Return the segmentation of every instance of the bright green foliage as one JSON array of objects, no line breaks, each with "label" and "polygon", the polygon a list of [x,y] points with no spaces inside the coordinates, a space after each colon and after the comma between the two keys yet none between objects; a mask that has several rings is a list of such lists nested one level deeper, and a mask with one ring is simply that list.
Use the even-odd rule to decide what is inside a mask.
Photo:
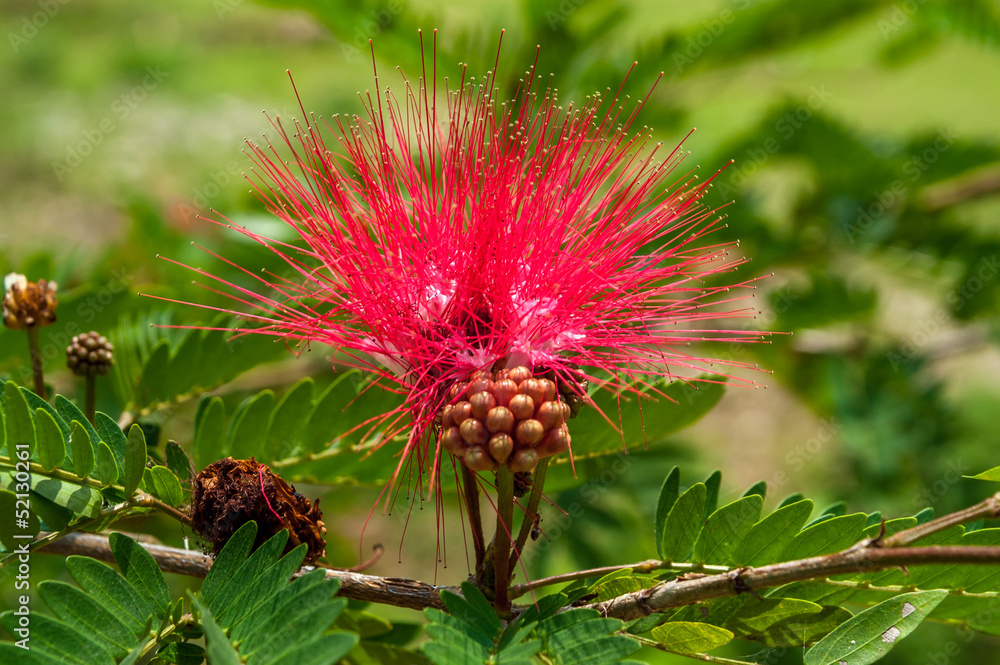
[{"label": "bright green foliage", "polygon": [[[327,632],[347,603],[334,597],[340,584],[318,570],[288,582],[301,563],[304,547],[279,558],[288,532],[275,536],[248,558],[245,544],[256,534],[256,526],[250,522],[234,536],[235,546],[224,548],[218,559],[220,573],[213,567],[200,593],[192,598],[193,617],[186,616],[183,600],[172,601],[163,576],[151,555],[139,543],[115,532],[109,540],[120,571],[88,557],[70,556],[65,563],[76,585],[50,580],[40,583],[41,596],[55,617],[32,611],[29,652],[9,642],[0,642],[0,663],[54,665],[63,663],[109,665],[135,662],[140,654],[156,653],[164,661],[181,665],[201,665],[207,655],[211,662],[256,665],[333,665],[357,643],[357,636],[343,631]],[[12,631],[17,625],[17,617],[10,611],[0,614],[0,624]],[[207,639],[207,652],[197,642],[203,633]]]},{"label": "bright green foliage", "polygon": [[558,612],[569,600],[563,593],[539,599],[537,607],[529,607],[519,618],[503,626],[489,602],[477,588],[466,582],[462,586],[462,596],[446,591],[441,594],[449,613],[434,609],[424,610],[431,623],[425,630],[432,640],[421,646],[421,652],[437,665],[459,665],[471,663],[503,663],[514,665],[535,663],[534,656],[543,654],[547,662],[569,665],[576,663],[591,665],[622,662],[640,647],[636,641],[618,633],[623,627],[621,620],[602,618],[596,610],[578,609]]},{"label": "bright green foliage", "polygon": [[[31,392],[7,382],[0,405],[0,418],[11,441],[26,440],[30,431],[32,444],[28,461],[31,465],[29,488],[32,530],[60,531],[86,519],[86,525],[105,529],[115,516],[102,516],[102,510],[133,496],[138,488],[173,506],[180,506],[184,500],[184,492],[176,475],[164,466],[147,467],[147,447],[141,427],[134,425],[126,436],[112,418],[101,412],[96,413],[97,428],[93,428],[76,406],[61,396],[56,396],[54,408]],[[15,490],[15,460],[4,456],[0,461],[0,493]],[[0,542],[8,552],[12,547],[13,522],[0,519]]]},{"label": "bright green foliage", "polygon": [[848,662],[852,665],[867,665],[878,660],[895,646],[898,641],[914,630],[947,595],[946,591],[923,591],[900,595],[858,614],[838,627],[806,653],[803,665],[835,665],[840,662]]}]

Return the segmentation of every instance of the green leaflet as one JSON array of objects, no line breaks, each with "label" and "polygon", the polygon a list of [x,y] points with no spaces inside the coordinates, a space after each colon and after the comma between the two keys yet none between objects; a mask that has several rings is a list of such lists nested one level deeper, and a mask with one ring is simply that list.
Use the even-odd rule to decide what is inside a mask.
[{"label": "green leaflet", "polygon": [[206,652],[202,646],[188,642],[176,642],[168,644],[157,652],[157,657],[165,662],[177,665],[200,665],[204,663]]},{"label": "green leaflet", "polygon": [[706,486],[701,482],[690,487],[679,497],[670,510],[663,531],[663,540],[661,550],[664,560],[671,561],[684,561],[694,544],[703,523],[703,512],[707,493]]},{"label": "green leaflet", "polygon": [[44,470],[50,471],[62,465],[66,457],[66,449],[63,434],[52,415],[46,409],[38,408],[35,413],[36,442],[38,461]]},{"label": "green leaflet", "polygon": [[345,420],[343,410],[356,395],[352,381],[354,377],[353,372],[345,372],[335,379],[331,384],[316,400],[308,416],[306,425],[302,437],[303,448],[307,452],[318,453],[328,447],[340,432],[350,429],[350,427],[337,427],[337,423]]},{"label": "green leaflet", "polygon": [[137,542],[118,532],[113,532],[109,537],[109,543],[116,561],[125,578],[140,594],[158,618],[166,618],[171,606],[171,598],[162,573],[152,556]]},{"label": "green leaflet", "polygon": [[95,416],[96,428],[100,436],[100,440],[106,443],[114,456],[119,477],[125,465],[125,452],[127,444],[127,438],[115,421],[109,416],[101,412],[97,412]]},{"label": "green leaflet", "polygon": [[192,594],[192,604],[199,614],[206,640],[208,661],[214,665],[243,665],[242,661],[222,629],[215,621],[209,608]]},{"label": "green leaflet", "polygon": [[758,494],[752,494],[718,509],[712,513],[701,530],[695,543],[692,557],[694,561],[715,564],[729,564],[735,562],[747,536],[759,518],[764,499]]},{"label": "green leaflet", "polygon": [[680,474],[679,467],[675,466],[669,473],[662,484],[658,501],[654,525],[655,542],[660,558],[664,558],[663,547],[663,532],[669,512],[679,496],[679,482]]},{"label": "green leaflet", "polygon": [[287,390],[270,415],[266,428],[267,436],[264,446],[264,459],[273,460],[291,456],[299,446],[299,442],[308,416],[312,409],[314,381],[306,376]]},{"label": "green leaflet", "polygon": [[[31,474],[29,488],[33,491],[57,505],[67,509],[78,516],[93,517],[97,515],[103,502],[101,494],[95,488],[37,474]],[[0,469],[0,488],[4,487],[14,489],[15,479],[14,474]]]},{"label": "green leaflet", "polygon": [[968,478],[996,482],[1000,482],[1000,466],[988,470],[972,476],[962,476]]},{"label": "green leaflet", "polygon": [[[4,421],[7,456],[12,459],[19,459],[20,451],[26,450],[29,456],[34,452],[36,440],[34,423],[25,397],[14,382],[8,381],[4,386]],[[27,444],[26,449],[18,446]]]},{"label": "green leaflet", "polygon": [[95,466],[95,458],[93,445],[88,430],[78,421],[73,421],[69,442],[74,466],[74,471],[80,478],[86,478],[94,472]]},{"label": "green leaflet", "polygon": [[72,585],[57,580],[44,580],[38,587],[41,597],[57,617],[77,630],[92,637],[115,657],[120,658],[129,653],[135,646],[137,639],[135,634],[125,622],[87,593]]},{"label": "green leaflet", "polygon": [[135,407],[144,407],[158,401],[162,401],[168,398],[169,394],[166,388],[170,383],[170,347],[168,339],[161,339],[152,350],[143,365],[134,397]]},{"label": "green leaflet", "polygon": [[147,455],[145,439],[141,427],[137,424],[133,424],[129,430],[123,454],[124,460],[122,479],[123,494],[130,498],[142,481],[144,472],[146,468],[146,459]]},{"label": "green leaflet", "polygon": [[733,633],[723,628],[703,623],[677,621],[667,623],[652,630],[652,636],[668,650],[679,654],[691,654],[709,651],[724,645],[731,641],[734,637]]},{"label": "green leaflet", "polygon": [[[69,665],[114,665],[115,661],[110,651],[86,634],[74,629],[64,622],[35,611],[30,618],[30,652],[18,648],[8,656],[4,656],[4,649],[13,645],[0,643],[0,660],[5,663],[24,663],[23,657],[26,653],[38,653],[54,659],[54,663]],[[11,610],[0,615],[0,623],[13,635],[17,635],[14,631],[18,624],[18,619]]]},{"label": "green leaflet", "polygon": [[707,520],[712,513],[717,509],[719,494],[721,486],[721,471],[715,470],[704,482],[707,491],[704,510],[703,522]]},{"label": "green leaflet", "polygon": [[[71,423],[76,422],[88,432],[92,446],[92,458],[96,453],[96,446],[100,438],[96,430],[87,419],[81,410],[71,401],[61,395],[56,395],[54,401],[55,409],[65,423]],[[73,451],[74,457],[74,465],[76,460],[75,451]]]},{"label": "green leaflet", "polygon": [[779,562],[816,556],[845,549],[861,540],[867,517],[863,512],[856,514],[834,517],[807,527],[797,535],[779,557]]},{"label": "green leaflet", "polygon": [[66,558],[66,565],[70,574],[79,586],[104,607],[110,609],[114,615],[125,623],[133,633],[137,634],[143,631],[147,621],[154,613],[152,606],[147,601],[126,578],[109,566],[92,558],[80,556],[71,556]]},{"label": "green leaflet", "polygon": [[813,643],[852,617],[849,611],[836,607],[824,607],[812,602],[791,598],[763,598],[748,601],[726,620],[723,626],[734,633],[737,638],[756,641],[770,647],[799,646]]},{"label": "green leaflet", "polygon": [[256,522],[248,522],[237,530],[225,545],[207,574],[199,594],[201,599],[207,606],[212,607],[219,593],[223,591],[248,556],[256,535],[257,527]]},{"label": "green leaflet", "polygon": [[759,566],[775,562],[780,554],[792,541],[806,522],[813,509],[813,501],[804,500],[781,507],[755,524],[746,537],[739,555],[735,563],[748,566]]},{"label": "green leaflet", "polygon": [[224,403],[220,397],[203,397],[199,403],[195,423],[195,435],[193,445],[193,449],[197,467],[201,469],[220,458],[227,448],[225,431],[226,425]]},{"label": "green leaflet", "polygon": [[155,466],[150,468],[145,468],[142,486],[146,491],[170,506],[179,507],[184,503],[184,492],[178,479],[168,468],[161,466]]},{"label": "green leaflet", "polygon": [[839,665],[842,661],[852,665],[867,665],[876,661],[890,651],[898,641],[914,630],[923,620],[947,595],[946,590],[921,591],[899,595],[857,614],[821,640],[805,654],[804,665]]},{"label": "green leaflet", "polygon": [[[596,390],[591,397],[596,407],[582,409],[573,422],[572,432],[574,453],[578,455],[622,447],[622,434],[616,431],[620,415],[621,429],[624,433],[626,449],[660,442],[668,436],[696,422],[716,405],[724,392],[726,378],[715,375],[704,375],[702,381],[692,383],[661,381],[642,391],[642,396],[623,390],[620,398],[609,390]],[[615,425],[609,424],[602,413]]]},{"label": "green leaflet", "polygon": [[265,390],[247,398],[236,409],[227,437],[227,452],[236,459],[246,459],[253,456],[262,461],[266,459],[263,454],[270,414],[275,402],[274,392],[270,390]]},{"label": "green leaflet", "polygon": [[421,645],[420,651],[437,665],[454,665],[491,662],[515,665],[531,665],[540,649],[548,662],[564,665],[576,664],[593,665],[618,662],[640,647],[634,639],[616,634],[624,626],[620,620],[601,618],[596,610],[574,609],[558,612],[568,601],[567,595],[555,594],[541,599],[505,628],[498,620],[488,601],[477,588],[467,583],[462,585],[462,596],[442,591],[442,597],[452,614],[433,609],[424,610],[430,622],[425,631],[432,640]]},{"label": "green leaflet", "polygon": [[180,445],[175,441],[169,440],[166,445],[165,451],[166,457],[166,467],[181,481],[187,481],[191,476],[194,468],[191,459]]},{"label": "green leaflet", "polygon": [[118,482],[119,474],[119,468],[113,452],[106,442],[100,440],[97,450],[95,470],[93,476],[98,480],[105,485],[111,485]]}]

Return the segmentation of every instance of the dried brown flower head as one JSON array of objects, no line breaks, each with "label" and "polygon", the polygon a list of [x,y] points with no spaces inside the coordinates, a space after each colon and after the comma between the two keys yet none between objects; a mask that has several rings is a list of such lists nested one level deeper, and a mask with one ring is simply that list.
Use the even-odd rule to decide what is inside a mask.
[{"label": "dried brown flower head", "polygon": [[56,321],[55,311],[57,304],[56,294],[57,282],[41,279],[37,282],[29,282],[23,274],[11,273],[4,278],[4,294],[2,302],[2,316],[4,325],[15,330],[37,326],[48,326]]},{"label": "dried brown flower head", "polygon": [[248,521],[255,520],[258,528],[253,550],[282,529],[288,528],[289,536],[285,551],[289,551],[301,543],[306,543],[308,548],[304,563],[310,564],[325,555],[325,529],[318,499],[311,503],[291,485],[254,459],[238,460],[229,457],[212,463],[200,472],[194,482],[191,509],[192,528],[212,544],[213,552],[217,554],[233,534]]}]

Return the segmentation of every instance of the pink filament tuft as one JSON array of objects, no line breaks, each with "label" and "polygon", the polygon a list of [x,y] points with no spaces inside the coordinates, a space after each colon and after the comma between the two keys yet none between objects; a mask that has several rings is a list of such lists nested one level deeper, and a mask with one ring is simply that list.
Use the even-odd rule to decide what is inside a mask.
[{"label": "pink filament tuft", "polygon": [[260,484],[262,495],[268,507],[278,520],[283,524],[284,522],[283,518],[277,512],[273,507],[268,498],[265,491],[263,474],[266,469],[266,465],[260,465],[258,469]]}]

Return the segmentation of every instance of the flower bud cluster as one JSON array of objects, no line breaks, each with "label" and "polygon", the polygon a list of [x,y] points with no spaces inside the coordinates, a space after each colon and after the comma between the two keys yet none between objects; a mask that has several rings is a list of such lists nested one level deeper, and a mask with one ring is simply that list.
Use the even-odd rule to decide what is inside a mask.
[{"label": "flower bud cluster", "polygon": [[14,330],[49,325],[56,321],[55,311],[57,304],[56,296],[57,282],[41,279],[37,282],[29,282],[23,274],[11,273],[4,278],[4,291],[2,303],[2,319],[5,326]]},{"label": "flower bud cluster", "polygon": [[108,339],[94,331],[73,336],[70,345],[66,348],[67,366],[78,376],[91,376],[99,374],[107,374],[113,362],[113,355],[114,347]]},{"label": "flower bud cluster", "polygon": [[507,464],[514,472],[531,472],[540,459],[568,451],[571,438],[565,423],[571,415],[570,405],[558,394],[556,384],[547,378],[536,378],[528,368],[520,366],[492,373],[486,370],[475,373],[469,381],[453,385],[450,396],[454,402],[443,408],[441,415],[443,447],[450,453],[460,458],[472,470],[492,470]]}]

